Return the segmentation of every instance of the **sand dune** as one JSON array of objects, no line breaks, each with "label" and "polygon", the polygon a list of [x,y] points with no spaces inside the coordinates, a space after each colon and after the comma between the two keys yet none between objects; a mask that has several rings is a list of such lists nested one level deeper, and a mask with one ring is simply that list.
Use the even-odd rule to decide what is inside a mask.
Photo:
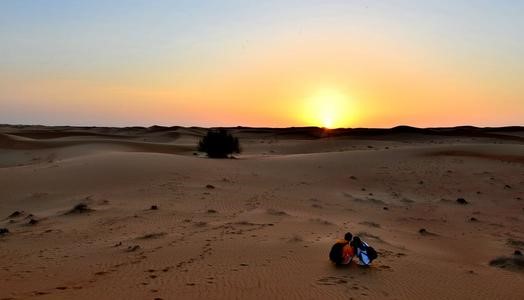
[{"label": "sand dune", "polygon": [[[370,299],[521,299],[524,292],[524,270],[516,250],[524,251],[524,145],[522,128],[493,128],[417,129],[402,127],[391,130],[337,130],[328,132],[317,128],[270,129],[230,128],[240,139],[245,152],[233,160],[214,160],[193,154],[198,140],[206,131],[201,128],[163,127],[141,128],[97,128],[0,126],[0,227],[9,231],[0,235],[0,299],[229,299],[233,298]],[[371,268],[335,267],[326,259],[330,246],[348,230],[357,233],[376,248],[380,255]],[[457,198],[463,198],[466,204],[457,203]]]}]

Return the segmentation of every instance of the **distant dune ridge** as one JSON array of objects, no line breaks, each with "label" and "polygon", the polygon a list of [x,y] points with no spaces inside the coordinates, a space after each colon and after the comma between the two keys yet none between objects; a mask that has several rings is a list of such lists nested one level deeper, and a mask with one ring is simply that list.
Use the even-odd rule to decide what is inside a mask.
[{"label": "distant dune ridge", "polygon": [[[0,299],[174,299],[296,298],[305,299],[521,299],[524,294],[524,271],[522,256],[524,249],[524,127],[480,128],[469,126],[425,129],[403,126],[386,129],[261,128],[233,127],[226,129],[239,139],[243,151],[233,159],[210,159],[197,151],[198,142],[208,131],[204,127],[91,127],[0,125]],[[327,259],[332,242],[343,237],[347,230],[359,235],[379,252],[379,257],[368,270],[354,265],[342,268],[334,267]]]}]

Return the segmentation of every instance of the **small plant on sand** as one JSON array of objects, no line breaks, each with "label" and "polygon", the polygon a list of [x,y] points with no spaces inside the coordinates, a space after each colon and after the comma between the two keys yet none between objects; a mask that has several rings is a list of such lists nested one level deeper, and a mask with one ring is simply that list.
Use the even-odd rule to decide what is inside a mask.
[{"label": "small plant on sand", "polygon": [[220,129],[216,130],[213,129],[208,131],[206,135],[201,139],[199,143],[198,150],[202,152],[206,152],[208,157],[213,158],[228,158],[231,154],[235,153],[239,153],[241,151],[238,138],[235,137],[224,129]]}]

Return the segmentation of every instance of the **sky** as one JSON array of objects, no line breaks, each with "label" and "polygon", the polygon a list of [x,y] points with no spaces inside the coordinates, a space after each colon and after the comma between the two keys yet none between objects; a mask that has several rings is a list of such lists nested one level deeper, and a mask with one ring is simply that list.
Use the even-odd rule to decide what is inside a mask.
[{"label": "sky", "polygon": [[326,0],[266,1],[152,1],[0,0],[0,123],[9,124],[124,126],[175,125],[190,126],[259,126],[392,127],[400,124],[422,127],[467,125],[484,126],[524,125],[524,1],[444,0],[407,1],[393,0],[330,1]]}]

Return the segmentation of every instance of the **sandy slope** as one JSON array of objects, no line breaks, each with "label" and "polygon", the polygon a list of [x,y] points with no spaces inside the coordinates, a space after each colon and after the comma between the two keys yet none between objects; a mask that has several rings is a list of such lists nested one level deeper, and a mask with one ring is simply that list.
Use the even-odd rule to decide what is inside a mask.
[{"label": "sandy slope", "polygon": [[[47,128],[43,127],[17,128],[6,126],[0,136],[0,227],[8,228],[10,233],[0,237],[0,299],[179,299],[183,298],[214,299],[257,298],[352,299],[521,299],[524,294],[524,270],[491,266],[488,262],[499,256],[511,256],[514,250],[524,248],[524,144],[518,140],[492,137],[397,135],[352,138],[347,136],[318,139],[306,138],[295,132],[275,136],[270,130],[237,129],[246,153],[235,160],[215,160],[193,155],[194,145],[204,130],[196,128],[148,129]],[[326,258],[331,244],[348,230],[360,235],[381,253],[370,269],[354,266],[335,268]],[[91,212],[69,212],[77,203],[86,203]],[[460,205],[454,200],[464,197],[470,204]],[[15,211],[23,212],[18,217],[7,217]],[[419,234],[423,227],[429,234]],[[31,218],[39,222],[28,225]]]}]

